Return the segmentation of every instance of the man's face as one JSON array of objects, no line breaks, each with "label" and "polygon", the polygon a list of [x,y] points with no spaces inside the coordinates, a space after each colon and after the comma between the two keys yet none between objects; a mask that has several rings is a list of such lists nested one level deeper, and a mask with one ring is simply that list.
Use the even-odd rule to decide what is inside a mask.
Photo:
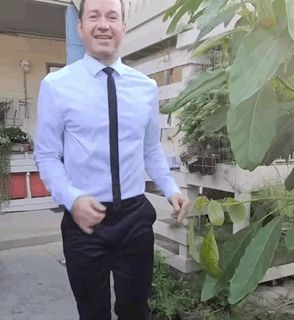
[{"label": "man's face", "polygon": [[125,30],[125,25],[122,16],[122,10],[120,0],[86,0],[83,15],[81,19],[78,23],[78,30],[86,50],[88,54],[105,63],[111,64],[113,62],[119,57],[119,49]]}]

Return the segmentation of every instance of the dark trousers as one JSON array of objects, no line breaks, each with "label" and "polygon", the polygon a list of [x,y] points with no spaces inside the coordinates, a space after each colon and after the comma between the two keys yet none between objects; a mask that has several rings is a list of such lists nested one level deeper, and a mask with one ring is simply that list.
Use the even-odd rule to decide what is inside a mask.
[{"label": "dark trousers", "polygon": [[156,218],[156,214],[154,208],[144,195],[143,195],[121,201],[123,206],[117,211],[113,210],[111,203],[103,203],[107,208],[105,217],[101,224],[97,225],[93,234],[89,235],[83,232],[73,220],[70,213],[65,211],[61,225],[64,253],[66,261],[67,271],[71,287],[77,303],[80,320],[111,320],[110,287],[110,271],[113,272],[115,296],[116,296],[115,311],[119,320],[144,320],[149,319],[149,311],[147,302],[151,286],[153,265],[153,250],[154,238],[152,226]]}]

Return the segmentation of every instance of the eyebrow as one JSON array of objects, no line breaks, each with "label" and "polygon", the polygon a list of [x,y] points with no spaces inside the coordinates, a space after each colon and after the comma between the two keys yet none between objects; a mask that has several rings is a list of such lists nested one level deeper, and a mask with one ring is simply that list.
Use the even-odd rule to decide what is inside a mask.
[{"label": "eyebrow", "polygon": [[[100,13],[100,11],[95,9],[88,11],[88,14],[99,13]],[[108,14],[114,14],[119,15],[119,13],[118,12],[114,10],[111,10],[106,13],[106,14],[110,15]]]}]

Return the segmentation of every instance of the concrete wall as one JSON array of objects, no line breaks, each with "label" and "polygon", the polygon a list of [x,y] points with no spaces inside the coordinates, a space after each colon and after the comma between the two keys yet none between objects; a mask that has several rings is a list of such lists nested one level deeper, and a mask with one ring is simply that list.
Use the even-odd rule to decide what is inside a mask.
[{"label": "concrete wall", "polygon": [[[16,114],[16,119],[15,123],[19,125],[33,137],[34,135],[36,116],[36,107],[40,82],[42,78],[46,75],[46,63],[66,64],[66,46],[64,40],[59,40],[36,38],[25,36],[19,36],[0,34],[0,43],[1,47],[0,54],[0,102],[5,97],[14,99],[14,103],[7,115],[7,124],[12,125],[12,119]],[[31,65],[31,70],[27,74],[27,96],[30,98],[27,113],[25,113],[25,107],[19,107],[18,100],[24,98],[24,74],[20,64],[21,59],[26,59],[30,61]]]}]

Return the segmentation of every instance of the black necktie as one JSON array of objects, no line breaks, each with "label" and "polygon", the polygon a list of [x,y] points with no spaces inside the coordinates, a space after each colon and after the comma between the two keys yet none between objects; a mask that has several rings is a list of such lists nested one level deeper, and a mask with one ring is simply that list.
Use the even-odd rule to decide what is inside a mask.
[{"label": "black necktie", "polygon": [[111,170],[112,184],[113,202],[113,206],[115,209],[119,209],[121,205],[121,192],[120,188],[119,165],[119,159],[118,136],[118,126],[117,103],[116,88],[114,79],[112,75],[114,70],[110,67],[107,67],[102,70],[108,75],[107,83],[108,95],[109,124],[109,132],[110,154],[110,160]]}]

